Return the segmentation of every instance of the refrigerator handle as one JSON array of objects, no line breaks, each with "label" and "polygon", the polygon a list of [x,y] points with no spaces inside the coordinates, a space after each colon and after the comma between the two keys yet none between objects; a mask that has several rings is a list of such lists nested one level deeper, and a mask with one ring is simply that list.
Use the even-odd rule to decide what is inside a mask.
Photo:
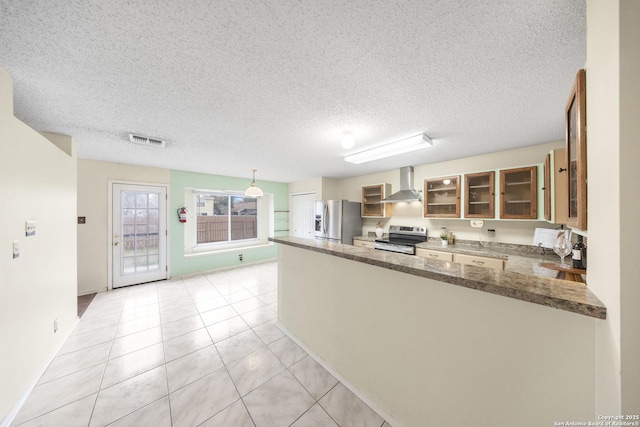
[{"label": "refrigerator handle", "polygon": [[322,225],[323,227],[323,232],[325,236],[326,236],[328,232],[327,227],[329,210],[328,212],[328,205],[326,202],[324,205],[324,209],[323,214],[324,220]]}]

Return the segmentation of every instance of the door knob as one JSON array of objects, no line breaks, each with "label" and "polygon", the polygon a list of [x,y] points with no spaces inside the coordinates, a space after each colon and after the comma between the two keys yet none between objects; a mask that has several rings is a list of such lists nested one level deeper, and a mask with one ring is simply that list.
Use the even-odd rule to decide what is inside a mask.
[{"label": "door knob", "polygon": [[118,246],[119,244],[119,242],[114,242],[114,246]]}]

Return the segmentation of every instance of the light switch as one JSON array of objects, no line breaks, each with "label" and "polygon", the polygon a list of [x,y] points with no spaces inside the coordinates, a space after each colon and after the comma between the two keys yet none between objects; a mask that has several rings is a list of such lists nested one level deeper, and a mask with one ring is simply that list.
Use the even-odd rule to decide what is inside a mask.
[{"label": "light switch", "polygon": [[36,221],[34,220],[27,220],[25,223],[25,234],[27,237],[35,235],[36,231]]},{"label": "light switch", "polygon": [[19,241],[15,240],[17,241],[13,241],[13,259],[15,259],[19,257],[20,256],[19,249]]}]

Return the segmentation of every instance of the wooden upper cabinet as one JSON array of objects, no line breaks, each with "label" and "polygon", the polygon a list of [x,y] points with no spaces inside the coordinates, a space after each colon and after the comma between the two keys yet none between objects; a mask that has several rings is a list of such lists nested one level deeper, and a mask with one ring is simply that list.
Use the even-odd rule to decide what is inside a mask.
[{"label": "wooden upper cabinet", "polygon": [[447,177],[443,177],[424,179],[424,217],[453,218],[460,218],[460,176],[451,176]]},{"label": "wooden upper cabinet", "polygon": [[495,171],[483,172],[464,175],[465,181],[465,189],[464,218],[495,218],[495,213],[494,203],[495,199],[495,188],[494,184],[495,178]]},{"label": "wooden upper cabinet", "polygon": [[567,220],[567,174],[565,149],[554,149],[547,155],[544,166],[544,217],[546,221],[557,224],[566,224]]},{"label": "wooden upper cabinet", "polygon": [[585,70],[580,70],[577,75],[565,108],[565,115],[566,131],[565,136],[566,160],[568,172],[567,187],[567,226],[587,231],[587,172],[586,145],[587,141],[586,132],[586,81]]},{"label": "wooden upper cabinet", "polygon": [[544,202],[544,216],[545,220],[552,222],[552,189],[551,176],[552,172],[551,165],[551,154],[547,154],[544,164],[543,168],[544,180],[544,185],[542,189],[544,193],[543,204]]},{"label": "wooden upper cabinet", "polygon": [[391,204],[380,202],[389,195],[391,190],[391,184],[378,184],[369,186],[362,187],[362,217],[383,218],[389,217],[391,214]]},{"label": "wooden upper cabinet", "polygon": [[531,166],[522,168],[508,169],[500,170],[500,219],[537,219],[538,215],[537,210],[537,166]]}]

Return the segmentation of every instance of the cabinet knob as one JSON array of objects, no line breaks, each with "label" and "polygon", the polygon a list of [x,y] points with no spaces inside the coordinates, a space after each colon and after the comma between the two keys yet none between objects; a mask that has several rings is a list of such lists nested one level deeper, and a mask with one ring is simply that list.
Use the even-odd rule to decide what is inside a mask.
[{"label": "cabinet knob", "polygon": [[546,187],[542,187],[543,192],[545,189],[546,191]]},{"label": "cabinet knob", "polygon": [[567,171],[567,169],[565,168],[559,168],[558,171],[560,173]]}]

